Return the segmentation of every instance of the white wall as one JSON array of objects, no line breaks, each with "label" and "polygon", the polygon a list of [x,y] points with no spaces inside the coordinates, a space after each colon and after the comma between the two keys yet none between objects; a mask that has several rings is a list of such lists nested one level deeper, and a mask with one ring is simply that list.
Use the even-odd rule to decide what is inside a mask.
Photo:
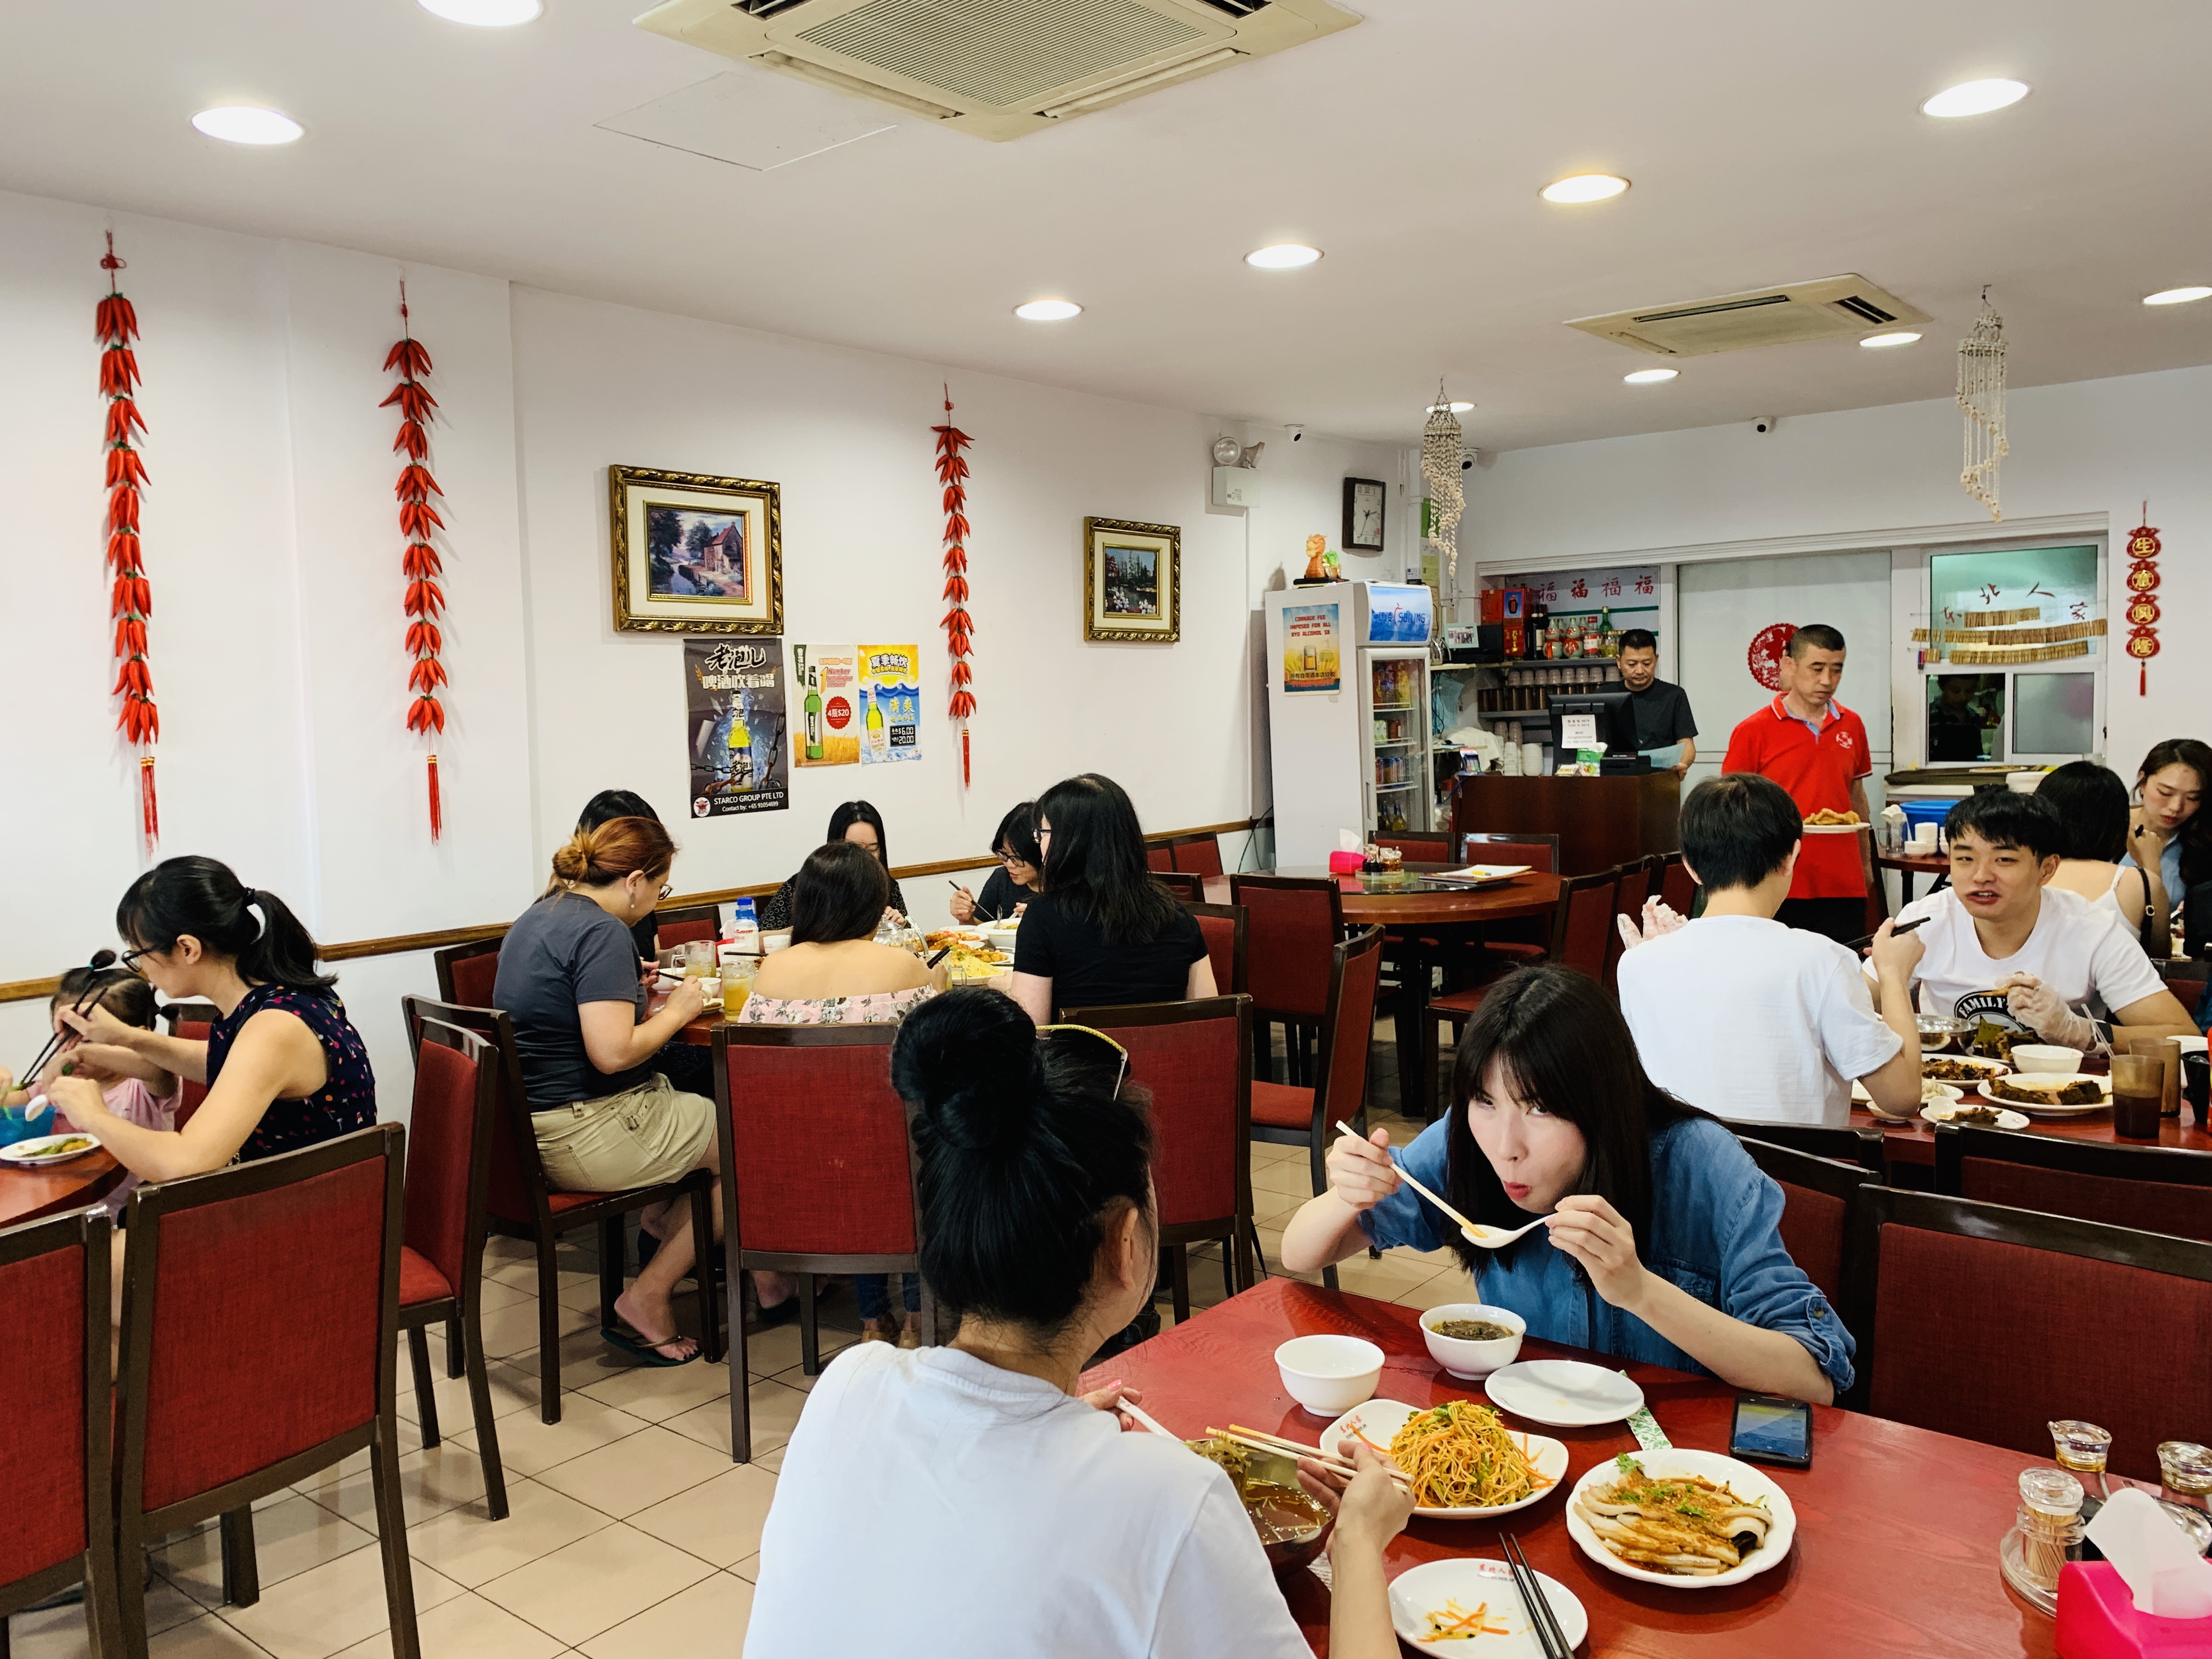
[{"label": "white wall", "polygon": [[[1924,527],[1968,522],[1978,510],[1956,485],[1961,418],[1954,404],[1943,400],[1784,419],[1770,435],[1753,434],[1747,423],[1504,453],[1471,472],[1467,520],[1486,567],[1569,560],[1594,565],[1667,558],[1668,550],[1828,535],[1868,549],[1922,544]],[[2163,536],[2161,654],[2150,664],[2148,697],[2137,697],[2132,663],[2111,658],[2106,757],[2126,777],[2150,744],[2171,735],[2203,735],[2208,728],[2195,645],[2212,610],[2212,473],[2204,464],[2206,434],[2212,432],[2212,367],[2013,391],[2007,404],[2011,452],[2002,470],[2006,520],[2106,514],[2114,550],[2107,600],[2114,647],[2124,640],[2121,544],[2146,498]]]}]

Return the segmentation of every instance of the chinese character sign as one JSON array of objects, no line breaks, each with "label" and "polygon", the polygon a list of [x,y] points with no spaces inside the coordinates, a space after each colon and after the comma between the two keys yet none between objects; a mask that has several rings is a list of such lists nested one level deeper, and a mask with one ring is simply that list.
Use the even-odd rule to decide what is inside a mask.
[{"label": "chinese character sign", "polygon": [[857,650],[861,699],[860,727],[860,760],[866,764],[912,761],[920,759],[918,647],[914,645],[862,645]]},{"label": "chinese character sign", "polygon": [[691,815],[698,818],[787,809],[789,782],[783,761],[787,720],[781,639],[735,641],[686,638],[683,642]]}]

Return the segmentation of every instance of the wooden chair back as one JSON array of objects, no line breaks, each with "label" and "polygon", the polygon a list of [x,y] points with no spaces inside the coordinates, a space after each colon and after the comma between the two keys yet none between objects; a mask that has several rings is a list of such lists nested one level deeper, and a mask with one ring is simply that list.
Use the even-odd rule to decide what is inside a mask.
[{"label": "wooden chair back", "polygon": [[[1648,857],[1620,866],[1620,878],[1616,885],[1613,907],[1615,917],[1626,916],[1640,927],[1644,900],[1658,874],[1656,858]],[[1617,993],[1617,967],[1626,948],[1616,925],[1609,928],[1605,962],[1604,983],[1608,990]]]},{"label": "wooden chair back", "polygon": [[660,907],[653,912],[658,947],[665,950],[689,943],[714,940],[719,935],[720,925],[719,905],[704,904],[690,906]]},{"label": "wooden chair back", "polygon": [[1218,905],[1184,900],[1184,908],[1197,920],[1206,939],[1217,993],[1231,994],[1246,993],[1248,923],[1245,909],[1237,904]]},{"label": "wooden chair back", "polygon": [[433,1018],[410,1016],[405,1021],[413,1050],[415,1077],[408,1131],[403,1242],[436,1268],[456,1298],[479,1277],[488,1219],[488,1194],[497,1097],[499,1057],[493,1047],[472,1031]]},{"label": "wooden chair back", "polygon": [[1372,839],[1378,848],[1396,848],[1406,859],[1419,862],[1449,863],[1451,859],[1449,834],[1390,833],[1376,835]]},{"label": "wooden chair back", "polygon": [[1156,872],[1167,872],[1175,870],[1172,837],[1148,837],[1145,843],[1146,861],[1147,868]]},{"label": "wooden chair back", "polygon": [[1199,876],[1201,879],[1221,876],[1224,872],[1218,837],[1212,832],[1179,836],[1170,844],[1171,868],[1175,871]]},{"label": "wooden chair back", "polygon": [[1686,918],[1692,915],[1697,890],[1681,853],[1678,851],[1658,855],[1662,866],[1659,896],[1668,907]]},{"label": "wooden chair back", "polygon": [[1610,944],[1613,937],[1614,893],[1621,873],[1617,867],[1584,876],[1564,878],[1553,918],[1549,960],[1577,969],[1594,979],[1603,980]]},{"label": "wooden chair back", "polygon": [[2172,1147],[2117,1145],[1979,1127],[1944,1125],[1936,1130],[1936,1190],[1942,1194],[2212,1243],[2212,1153]]},{"label": "wooden chair back", "polygon": [[1172,892],[1179,901],[1188,903],[1203,902],[1203,880],[1198,874],[1173,871],[1156,871],[1152,872],[1152,879]]},{"label": "wooden chair back", "polygon": [[1469,831],[1460,835],[1460,857],[1467,862],[1490,864],[1525,864],[1540,872],[1553,873],[1559,869],[1559,836],[1556,834],[1533,832],[1498,832]]},{"label": "wooden chair back", "polygon": [[1858,1163],[1837,1161],[1744,1134],[1741,1142],[1763,1172],[1780,1186],[1784,1201],[1779,1230],[1784,1247],[1794,1261],[1828,1298],[1840,1320],[1856,1303],[1848,1276],[1851,1221],[1860,1193],[1880,1179]]},{"label": "wooden chair back", "polygon": [[1882,1132],[1879,1128],[1772,1123],[1723,1118],[1722,1121],[1743,1141],[1757,1140],[1828,1161],[1856,1165],[1877,1182],[1885,1178],[1886,1168]]},{"label": "wooden chair back", "polygon": [[497,937],[442,949],[433,954],[441,1002],[447,1004],[484,1008],[492,1007],[500,951],[505,930]]},{"label": "wooden chair back", "polygon": [[[214,1024],[221,1018],[220,1010],[209,1002],[165,1005],[161,1012],[170,1036],[185,1041],[208,1042]],[[185,1077],[180,1079],[179,1103],[174,1120],[174,1127],[181,1131],[207,1097],[208,1085]]]},{"label": "wooden chair back", "polygon": [[1342,890],[1334,878],[1238,873],[1231,877],[1231,902],[1248,910],[1248,981],[1256,1019],[1316,1022],[1326,1014],[1332,952],[1344,934]]}]

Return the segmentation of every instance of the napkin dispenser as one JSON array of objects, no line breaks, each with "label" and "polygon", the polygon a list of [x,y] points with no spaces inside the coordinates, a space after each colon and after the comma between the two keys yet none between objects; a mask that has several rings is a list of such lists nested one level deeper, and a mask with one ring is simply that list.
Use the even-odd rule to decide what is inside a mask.
[{"label": "napkin dispenser", "polygon": [[1362,851],[1333,851],[1328,857],[1328,868],[1333,875],[1358,874],[1364,867],[1364,855]]},{"label": "napkin dispenser", "polygon": [[2069,1562],[2060,1570],[2055,1647],[2063,1659],[2212,1659],[2212,1568],[2151,1499],[2138,1489],[2128,1488],[2112,1495],[2090,1524],[2087,1534],[2106,1559]]}]

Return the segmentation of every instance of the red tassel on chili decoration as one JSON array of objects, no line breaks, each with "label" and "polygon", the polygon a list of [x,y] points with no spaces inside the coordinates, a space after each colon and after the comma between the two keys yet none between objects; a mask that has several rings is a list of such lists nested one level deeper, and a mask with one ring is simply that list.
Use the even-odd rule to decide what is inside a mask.
[{"label": "red tassel on chili decoration", "polygon": [[969,732],[963,726],[961,735],[963,777],[963,788],[970,784],[970,751]]},{"label": "red tassel on chili decoration", "polygon": [[142,815],[144,838],[149,848],[158,842],[159,830],[158,805],[155,775],[155,761],[152,756],[143,756],[140,760],[142,783]]},{"label": "red tassel on chili decoration", "polygon": [[428,793],[430,831],[434,843],[441,838],[442,824],[438,757],[433,752],[427,757]]}]

